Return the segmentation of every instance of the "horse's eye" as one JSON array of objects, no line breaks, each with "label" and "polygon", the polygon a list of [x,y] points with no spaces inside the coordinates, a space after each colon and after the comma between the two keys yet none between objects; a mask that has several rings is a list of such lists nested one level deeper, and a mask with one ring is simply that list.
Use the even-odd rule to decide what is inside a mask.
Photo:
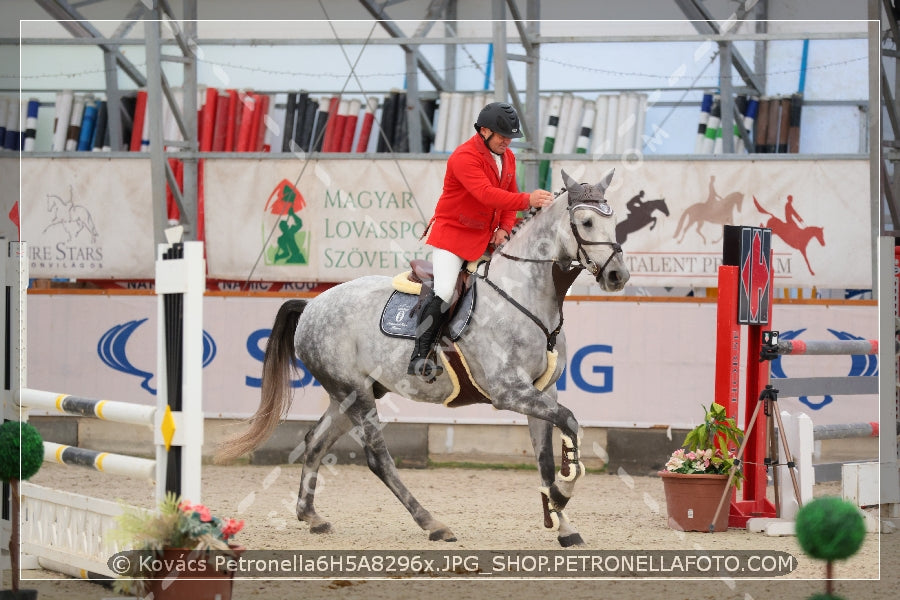
[{"label": "horse's eye", "polygon": [[583,219],[581,223],[583,227],[587,228],[591,228],[593,225],[592,218]]}]

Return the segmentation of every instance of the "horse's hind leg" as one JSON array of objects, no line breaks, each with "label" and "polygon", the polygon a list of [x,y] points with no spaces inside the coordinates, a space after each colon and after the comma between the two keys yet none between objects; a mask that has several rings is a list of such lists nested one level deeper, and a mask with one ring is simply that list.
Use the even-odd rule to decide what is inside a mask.
[{"label": "horse's hind leg", "polygon": [[[566,480],[555,481],[555,463],[552,446],[552,435],[553,425],[547,421],[533,417],[528,417],[529,429],[534,449],[542,485],[540,489],[544,515],[544,528],[558,531],[558,540],[561,546],[566,547],[584,544],[583,540],[577,530],[568,520],[563,509],[571,498],[575,479],[583,473],[577,471]],[[580,469],[580,463],[569,468]],[[564,453],[566,448],[564,443]]]},{"label": "horse's hind leg", "polygon": [[415,498],[401,481],[393,460],[386,446],[379,423],[372,419],[378,417],[373,411],[364,416],[358,425],[362,430],[362,438],[364,442],[368,466],[373,473],[378,476],[408,510],[417,524],[424,530],[429,532],[429,539],[433,541],[455,542],[456,538],[452,531],[442,523],[434,518]]},{"label": "horse's hind leg", "polygon": [[335,442],[344,434],[350,430],[353,424],[339,404],[333,398],[329,407],[313,428],[307,434],[304,441],[303,457],[304,462],[301,474],[301,483],[296,508],[297,519],[309,523],[310,533],[327,533],[331,531],[331,524],[319,516],[314,509],[314,498],[319,468],[324,457]]}]

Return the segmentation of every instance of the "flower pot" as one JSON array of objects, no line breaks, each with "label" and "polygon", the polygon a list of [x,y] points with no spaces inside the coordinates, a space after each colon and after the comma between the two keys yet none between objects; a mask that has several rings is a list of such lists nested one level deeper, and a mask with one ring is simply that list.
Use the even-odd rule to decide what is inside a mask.
[{"label": "flower pot", "polygon": [[[716,511],[728,484],[728,474],[688,474],[660,471],[659,475],[663,480],[669,527],[681,531],[698,531],[709,532]],[[728,528],[730,503],[727,497],[725,502],[715,523],[715,532],[724,531]]]},{"label": "flower pot", "polygon": [[[164,570],[156,573],[153,580],[148,581],[148,591],[155,600],[231,600],[234,571],[217,571],[212,563],[206,563],[206,553],[182,548],[165,548],[160,559],[164,564],[176,566],[170,570]],[[246,549],[241,546],[231,546],[232,550],[238,555]]]}]

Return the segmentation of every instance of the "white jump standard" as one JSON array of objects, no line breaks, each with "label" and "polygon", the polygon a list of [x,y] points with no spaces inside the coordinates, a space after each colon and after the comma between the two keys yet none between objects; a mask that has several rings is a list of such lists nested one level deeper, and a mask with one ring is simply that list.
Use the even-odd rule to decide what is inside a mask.
[{"label": "white jump standard", "polygon": [[[157,500],[172,492],[195,502],[200,502],[203,431],[202,395],[203,323],[202,303],[205,286],[205,263],[201,241],[160,245],[156,265],[156,292],[158,296],[157,379],[159,383],[155,406],[89,398],[27,388],[25,340],[27,273],[25,242],[10,243],[1,278],[6,294],[0,294],[7,318],[5,347],[13,351],[4,355],[7,372],[17,374],[3,393],[3,416],[7,419],[27,420],[27,411],[34,409],[150,427],[154,432],[155,460],[44,442],[44,462],[91,468],[101,472],[155,481]],[[60,491],[24,482],[20,485],[22,509],[22,552],[44,568],[79,577],[115,577],[106,560],[119,549],[109,546],[104,533],[113,527],[123,507],[113,501]],[[8,535],[8,523],[4,521],[3,534]]]}]

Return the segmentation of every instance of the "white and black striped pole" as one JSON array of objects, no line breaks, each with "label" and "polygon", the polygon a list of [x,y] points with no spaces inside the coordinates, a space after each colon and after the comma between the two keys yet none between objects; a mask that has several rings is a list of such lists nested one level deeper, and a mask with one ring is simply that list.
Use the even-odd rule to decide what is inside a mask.
[{"label": "white and black striped pole", "polygon": [[39,100],[31,97],[26,104],[25,118],[23,124],[24,137],[22,147],[23,151],[33,151],[35,147],[35,142],[39,108],[40,104]]},{"label": "white and black striped pole", "polygon": [[[759,97],[753,96],[747,99],[746,109],[743,118],[743,128],[751,145],[745,149],[749,152],[754,152],[755,148],[753,142],[753,128],[757,117],[759,106]],[[738,136],[735,146],[735,152],[743,152],[746,146],[742,137]]]},{"label": "white and black striped pole", "polygon": [[592,129],[595,116],[595,104],[592,102],[585,102],[579,135],[577,139],[575,151],[576,154],[586,154],[591,143]]},{"label": "white and black striped pole", "polygon": [[713,92],[704,92],[701,103],[701,110],[698,123],[697,134],[694,153],[699,154],[704,153],[704,147],[706,136],[706,131],[713,100]]},{"label": "white and black striped pole", "polygon": [[706,127],[704,141],[701,154],[713,154],[716,144],[716,140],[721,134],[721,108],[719,94],[714,94],[709,117]]},{"label": "white and black striped pole", "polygon": [[[562,104],[562,96],[558,94],[554,94],[549,100],[547,112],[547,120],[544,132],[544,142],[542,150],[543,154],[549,154],[553,152],[558,130],[561,106]],[[549,189],[550,183],[550,163],[549,159],[541,159],[539,166],[539,180],[538,185],[545,189]]]}]

